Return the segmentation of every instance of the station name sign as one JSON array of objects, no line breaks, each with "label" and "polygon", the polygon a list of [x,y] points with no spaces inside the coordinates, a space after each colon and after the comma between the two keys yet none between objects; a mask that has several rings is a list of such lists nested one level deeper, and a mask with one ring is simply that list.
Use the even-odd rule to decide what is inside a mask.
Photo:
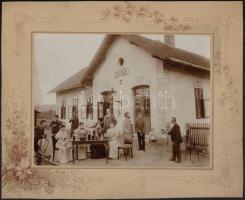
[{"label": "station name sign", "polygon": [[124,77],[129,74],[129,68],[123,67],[115,71],[113,75],[115,77],[113,78]]}]

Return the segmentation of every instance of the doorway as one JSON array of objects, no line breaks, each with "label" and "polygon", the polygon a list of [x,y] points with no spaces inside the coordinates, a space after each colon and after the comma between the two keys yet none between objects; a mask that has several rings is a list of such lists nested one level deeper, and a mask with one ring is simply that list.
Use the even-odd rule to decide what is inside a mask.
[{"label": "doorway", "polygon": [[98,119],[102,121],[103,121],[104,118],[106,114],[106,111],[108,108],[111,109],[112,113],[113,113],[113,91],[104,91],[106,92],[102,92],[101,94],[103,98],[103,102],[98,102]]},{"label": "doorway", "polygon": [[145,124],[145,132],[146,134],[150,132],[151,126],[151,117],[150,112],[151,114],[150,103],[150,87],[147,85],[141,85],[133,88],[134,98],[134,120],[138,119],[137,118],[138,113],[141,113],[143,117]]}]

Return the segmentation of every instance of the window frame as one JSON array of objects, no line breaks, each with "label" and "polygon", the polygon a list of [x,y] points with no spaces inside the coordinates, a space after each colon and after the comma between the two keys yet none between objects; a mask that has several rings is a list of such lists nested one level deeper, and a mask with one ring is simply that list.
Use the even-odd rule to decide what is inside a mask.
[{"label": "window frame", "polygon": [[86,113],[86,118],[88,119],[89,114],[92,114],[92,120],[94,118],[93,113],[93,96],[88,96],[87,98]]},{"label": "window frame", "polygon": [[73,98],[72,103],[72,113],[75,112],[76,112],[77,116],[78,114],[78,108],[79,98]]},{"label": "window frame", "polygon": [[66,100],[62,100],[61,103],[61,119],[66,119]]},{"label": "window frame", "polygon": [[205,115],[205,107],[203,93],[203,89],[199,87],[195,87],[194,89],[195,105],[196,119],[202,119],[206,118]]},{"label": "window frame", "polygon": [[[141,113],[146,117],[151,117],[150,97],[150,86],[148,85],[140,85],[133,88],[134,92],[134,112],[137,112],[137,109],[140,109],[141,111],[138,112],[142,112],[142,108],[144,113]],[[142,103],[140,105],[136,105],[136,103],[140,103],[138,102]],[[137,115],[137,113],[134,114]]]},{"label": "window frame", "polygon": [[[204,104],[204,108],[205,114],[204,112],[205,116],[204,114],[205,118],[210,118],[210,99],[208,98],[203,98]],[[208,102],[208,109],[206,106],[205,102]]]}]

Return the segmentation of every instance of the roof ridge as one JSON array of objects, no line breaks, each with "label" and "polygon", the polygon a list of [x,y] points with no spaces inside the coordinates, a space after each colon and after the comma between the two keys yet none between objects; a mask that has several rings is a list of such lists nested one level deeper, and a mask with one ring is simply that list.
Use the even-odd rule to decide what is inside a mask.
[{"label": "roof ridge", "polygon": [[[78,70],[77,72],[70,76],[68,78],[61,82],[55,87],[48,92],[48,93],[52,93],[65,90],[73,87],[75,86],[79,86],[80,84],[80,80],[82,79],[79,79],[79,81],[73,79],[77,77],[75,76],[79,76],[78,75],[82,77],[82,73],[83,75],[88,68],[88,66],[86,67],[84,67]],[[67,84],[68,82],[68,87],[67,85],[64,89],[64,85]]]},{"label": "roof ridge", "polygon": [[[58,89],[66,90],[68,86],[70,86],[71,86],[72,78],[76,77],[77,74],[81,73],[80,80],[79,77],[74,81],[79,85],[83,85],[84,83],[91,82],[95,71],[100,64],[104,61],[106,55],[112,44],[119,36],[138,46],[151,55],[163,60],[167,59],[171,57],[175,59],[183,61],[183,62],[192,64],[192,66],[199,66],[208,70],[210,69],[210,59],[198,54],[182,49],[168,45],[165,43],[158,40],[154,40],[141,35],[133,34],[107,34],[104,38],[94,55],[94,56],[87,67],[83,68],[73,75],[61,83],[49,92],[54,92],[61,91]],[[68,81],[69,85],[65,86],[64,86]]]}]

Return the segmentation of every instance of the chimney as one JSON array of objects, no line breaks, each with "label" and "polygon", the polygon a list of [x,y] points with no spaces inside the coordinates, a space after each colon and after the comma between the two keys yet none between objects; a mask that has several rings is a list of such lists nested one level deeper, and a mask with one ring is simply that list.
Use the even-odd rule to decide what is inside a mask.
[{"label": "chimney", "polygon": [[174,47],[175,45],[175,36],[173,35],[164,35],[164,43],[170,46]]}]

